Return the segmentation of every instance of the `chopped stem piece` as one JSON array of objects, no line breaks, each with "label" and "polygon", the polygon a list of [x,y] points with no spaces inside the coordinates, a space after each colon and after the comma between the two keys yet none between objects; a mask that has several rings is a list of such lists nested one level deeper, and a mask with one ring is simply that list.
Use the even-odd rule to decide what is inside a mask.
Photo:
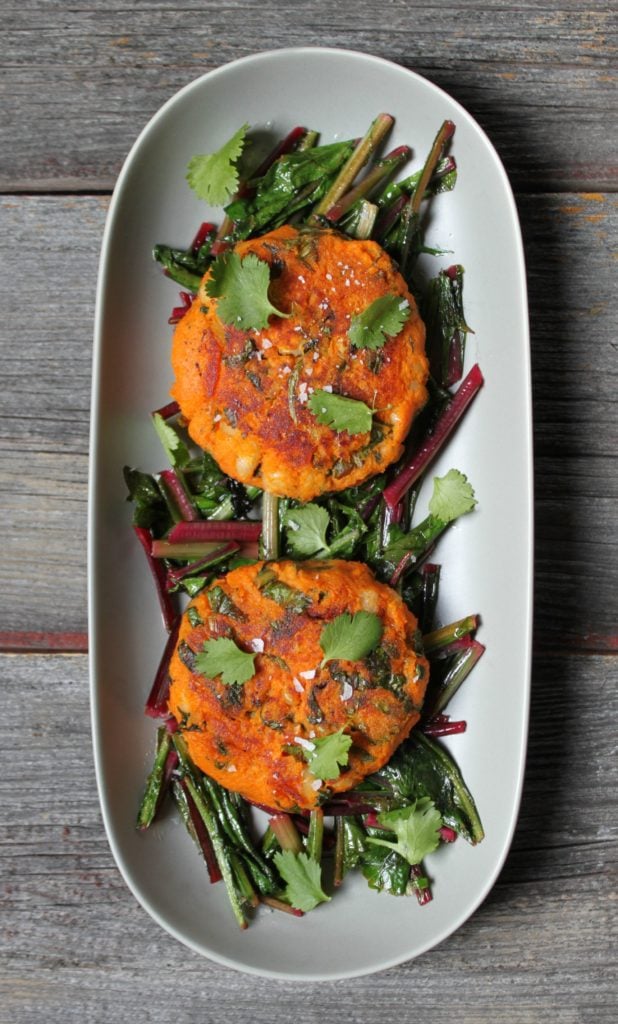
[{"label": "chopped stem piece", "polygon": [[280,899],[269,895],[261,895],[260,898],[261,902],[273,909],[284,912],[297,917],[301,917],[304,916],[304,912],[294,907]]},{"label": "chopped stem piece", "polygon": [[165,717],[169,714],[168,703],[170,681],[169,672],[169,664],[177,643],[181,617],[177,616],[173,625],[165,646],[163,654],[149,695],[146,702],[145,713],[151,717]]},{"label": "chopped stem piece", "polygon": [[154,559],[195,560],[212,554],[221,546],[215,542],[172,543],[166,540],[153,540],[151,548],[151,554]]},{"label": "chopped stem piece", "polygon": [[455,656],[452,664],[445,675],[435,699],[432,703],[429,713],[430,717],[442,712],[462,684],[485,651],[485,647],[478,640],[473,640],[464,646]]},{"label": "chopped stem piece", "polygon": [[217,862],[209,835],[190,795],[184,778],[173,782],[172,791],[178,810],[189,833],[198,847],[206,863],[211,884],[215,884],[223,878]]},{"label": "chopped stem piece", "polygon": [[229,521],[221,522],[201,520],[197,522],[185,522],[177,524],[170,530],[167,539],[171,544],[179,544],[210,541],[235,541],[240,543],[258,541],[262,531],[262,524],[258,521]]},{"label": "chopped stem piece", "polygon": [[153,543],[151,532],[146,528],[134,526],[133,529],[145,553],[149,567],[155,583],[165,627],[170,633],[176,619],[176,613],[170,596],[166,589],[166,575],[164,566],[153,557],[151,548]]},{"label": "chopped stem piece", "polygon": [[359,143],[343,167],[332,185],[325,195],[315,208],[310,218],[314,221],[325,215],[331,208],[345,193],[352,184],[359,171],[366,163],[379,144],[391,128],[394,120],[390,114],[382,113],[375,118],[365,136]]},{"label": "chopped stem piece", "polygon": [[199,520],[199,513],[195,507],[180,473],[175,469],[171,469],[160,471],[159,477],[172,494],[175,502],[183,521],[187,522],[192,521]]},{"label": "chopped stem piece", "polygon": [[277,838],[282,850],[288,850],[295,854],[301,852],[303,848],[301,838],[291,818],[288,814],[283,813],[273,816],[269,821],[269,827]]},{"label": "chopped stem piece", "polygon": [[319,863],[321,861],[324,833],[324,811],[320,808],[314,808],[310,813],[309,829],[306,848],[308,854],[311,858]]},{"label": "chopped stem piece", "polygon": [[446,646],[452,642],[472,633],[478,628],[479,620],[479,615],[470,615],[426,634],[423,638],[423,648],[426,655],[438,649]]},{"label": "chopped stem piece", "polygon": [[483,383],[483,378],[479,365],[475,364],[463,381],[431,433],[427,435],[421,445],[384,490],[384,498],[389,507],[394,507],[406,492],[421,475],[442,447],[472,400],[478,392]]},{"label": "chopped stem piece", "polygon": [[268,492],[264,492],[262,512],[262,555],[265,560],[273,560],[279,558],[280,548],[279,497]]},{"label": "chopped stem piece", "polygon": [[170,749],[171,745],[171,737],[164,725],[157,730],[157,747],[154,763],[146,784],[144,794],[139,809],[137,819],[137,827],[141,830],[147,829],[152,823],[166,791],[173,770],[179,761],[176,751]]}]

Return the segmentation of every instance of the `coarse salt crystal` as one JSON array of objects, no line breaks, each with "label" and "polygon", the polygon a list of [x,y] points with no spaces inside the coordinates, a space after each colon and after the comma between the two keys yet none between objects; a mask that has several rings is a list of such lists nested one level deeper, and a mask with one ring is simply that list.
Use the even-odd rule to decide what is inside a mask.
[{"label": "coarse salt crystal", "polygon": [[311,787],[314,791],[318,791],[321,787],[323,783],[324,782],[320,779],[316,779],[311,783]]},{"label": "coarse salt crystal", "polygon": [[341,695],[341,700],[346,701],[350,699],[353,695],[353,688],[349,682],[345,681],[343,687]]},{"label": "coarse salt crystal", "polygon": [[287,375],[291,373],[291,367],[290,367],[286,365],[286,366],[283,367],[283,371],[282,372]]},{"label": "coarse salt crystal", "polygon": [[216,414],[213,418],[213,422],[215,423],[219,422],[222,418],[222,415],[220,414]]},{"label": "coarse salt crystal", "polygon": [[316,674],[316,670],[314,669],[303,671],[299,673],[300,677],[305,679],[310,680],[314,678]]},{"label": "coarse salt crystal", "polygon": [[304,693],[304,688],[301,682],[295,677],[293,679],[293,685],[296,692],[300,693]]},{"label": "coarse salt crystal", "polygon": [[250,641],[250,645],[252,650],[258,653],[262,653],[264,650],[264,643],[263,639],[259,638],[255,638]]},{"label": "coarse salt crystal", "polygon": [[262,341],[262,348],[266,350],[272,347],[272,343],[268,338],[264,338]]},{"label": "coarse salt crystal", "polygon": [[299,745],[304,749],[308,751],[314,751],[316,744],[307,740],[302,737],[297,737],[296,741],[298,745]]},{"label": "coarse salt crystal", "polygon": [[332,393],[333,389],[332,385],[324,385],[323,389],[325,392]]},{"label": "coarse salt crystal", "polygon": [[231,773],[236,772],[237,770],[236,766],[232,764],[229,764],[227,767],[227,771]]}]

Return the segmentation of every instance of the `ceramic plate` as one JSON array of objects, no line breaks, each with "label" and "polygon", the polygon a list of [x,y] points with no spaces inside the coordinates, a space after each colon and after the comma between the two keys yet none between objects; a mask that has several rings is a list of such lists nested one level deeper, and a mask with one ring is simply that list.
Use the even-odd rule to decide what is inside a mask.
[{"label": "ceramic plate", "polygon": [[[443,941],[478,907],[496,880],[512,836],[520,797],[528,716],[532,558],[532,478],[529,352],[524,263],[516,210],[505,172],[490,142],[467,112],[427,80],[379,58],[342,50],[302,48],[262,53],[214,70],[181,90],[156,115],[137,139],[118,180],[105,232],[97,297],[90,490],[90,641],[94,745],[103,816],[114,856],[130,889],[152,916],[177,939],[221,964],[266,976],[309,980],[334,979],[372,972],[404,962]],[[432,273],[456,260],[465,266],[465,314],[475,333],[469,337],[466,364],[480,362],[486,385],[435,468],[439,475],[454,466],[468,475],[479,499],[478,510],[452,527],[435,553],[443,568],[440,616],[444,623],[474,611],[482,614],[481,638],[488,651],[448,710],[469,722],[467,732],[448,742],[476,799],[487,837],[476,849],[460,839],[427,859],[435,899],[427,905],[370,891],[362,877],[347,880],[332,901],[301,919],[263,909],[245,933],[236,928],[222,885],[212,886],[182,823],[171,814],[144,836],[134,829],[135,814],[153,752],[154,726],[142,710],[165,641],[158,606],[143,555],[132,533],[122,474],[124,463],[153,471],[162,467],[162,454],[147,414],[166,402],[171,381],[169,310],[177,301],[178,287],[165,279],[150,257],[154,242],[187,245],[201,221],[221,215],[195,198],[185,182],[186,165],[193,154],[214,151],[245,121],[273,141],[298,123],[321,130],[323,141],[360,136],[380,110],[397,118],[389,143],[413,146],[413,167],[420,167],[444,118],[457,123],[453,147],[460,172],[456,190],[434,201],[426,241],[451,253],[430,263]]]}]

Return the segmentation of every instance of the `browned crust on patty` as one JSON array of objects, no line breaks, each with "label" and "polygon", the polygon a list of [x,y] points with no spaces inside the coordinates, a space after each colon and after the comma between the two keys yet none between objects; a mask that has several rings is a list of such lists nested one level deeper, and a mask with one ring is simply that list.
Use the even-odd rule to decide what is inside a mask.
[{"label": "browned crust on patty", "polygon": [[[428,662],[418,651],[417,621],[396,592],[378,581],[362,563],[335,561],[290,562],[284,561],[241,566],[213,584],[189,604],[203,621],[193,626],[186,611],[183,617],[177,648],[171,662],[170,710],[179,722],[193,760],[204,772],[251,801],[283,810],[313,807],[330,794],[348,790],[387,761],[418,720],[428,678]],[[321,668],[320,637],[325,624],[344,612],[354,613],[363,609],[379,615],[384,629],[378,649],[362,662],[331,661]],[[195,670],[194,656],[208,639],[228,635],[244,651],[256,650],[253,677],[241,686],[225,686],[220,676],[210,679]],[[311,740],[342,730],[352,738],[348,764],[337,779],[318,781],[311,773],[298,739]],[[269,595],[265,581],[285,584],[310,602],[301,611],[286,609]],[[231,602],[225,613],[220,596]]]},{"label": "browned crust on patty", "polygon": [[[259,238],[237,244],[236,250],[241,257],[251,252],[271,264],[270,301],[289,318],[271,317],[267,329],[245,331],[223,324],[217,316],[217,301],[205,293],[206,275],[192,307],[175,328],[171,361],[176,379],[171,393],[178,402],[194,442],[212,454],[223,471],[233,478],[279,495],[309,501],[317,495],[359,484],[398,459],[414,416],[425,405],[428,365],[424,351],[425,331],[413,298],[388,255],[376,242],[351,240],[331,230],[305,232],[286,226]],[[375,299],[389,293],[408,301],[411,312],[402,330],[379,350],[355,349],[347,336],[351,318],[365,310]],[[371,433],[352,435],[319,423],[307,403],[312,390],[325,389],[363,402],[375,411]]]}]

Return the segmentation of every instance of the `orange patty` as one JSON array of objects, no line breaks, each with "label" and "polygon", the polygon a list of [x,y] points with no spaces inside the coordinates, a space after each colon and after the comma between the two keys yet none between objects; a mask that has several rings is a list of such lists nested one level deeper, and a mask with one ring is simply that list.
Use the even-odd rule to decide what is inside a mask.
[{"label": "orange patty", "polygon": [[[190,310],[176,326],[171,361],[176,379],[171,393],[178,402],[194,442],[212,454],[224,472],[231,477],[279,495],[307,501],[320,494],[359,484],[398,459],[414,416],[425,403],[428,366],[424,351],[425,330],[412,296],[388,255],[375,241],[351,240],[331,230],[299,231],[287,225],[261,237],[237,244],[236,250],[241,259],[251,252],[271,265],[270,299],[275,307],[290,317],[271,316],[266,330],[242,330],[222,323],[217,314],[217,302],[205,292],[206,275]],[[411,311],[403,328],[379,349],[354,348],[348,336],[351,318],[363,312],[374,300],[391,294],[408,303]],[[366,403],[374,411],[372,431],[354,435],[319,423],[308,405],[312,391],[321,389]]]},{"label": "orange patty", "polygon": [[[385,764],[418,720],[428,679],[428,662],[418,651],[417,621],[394,590],[376,581],[365,564],[341,561],[283,562],[258,563],[233,570],[195,598],[184,613],[177,647],[171,662],[170,710],[177,720],[194,761],[206,774],[252,801],[285,811],[316,806],[333,793],[345,791]],[[333,660],[320,667],[324,654],[319,642],[325,625],[344,612],[354,614],[362,609],[380,616],[383,633],[375,649],[361,661]],[[212,679],[199,672],[195,660],[208,639],[229,636],[242,651],[255,652],[253,676],[241,685],[224,685],[219,674]],[[319,779],[311,772],[307,757],[315,740],[341,730],[352,738],[348,763],[337,778]]]}]

